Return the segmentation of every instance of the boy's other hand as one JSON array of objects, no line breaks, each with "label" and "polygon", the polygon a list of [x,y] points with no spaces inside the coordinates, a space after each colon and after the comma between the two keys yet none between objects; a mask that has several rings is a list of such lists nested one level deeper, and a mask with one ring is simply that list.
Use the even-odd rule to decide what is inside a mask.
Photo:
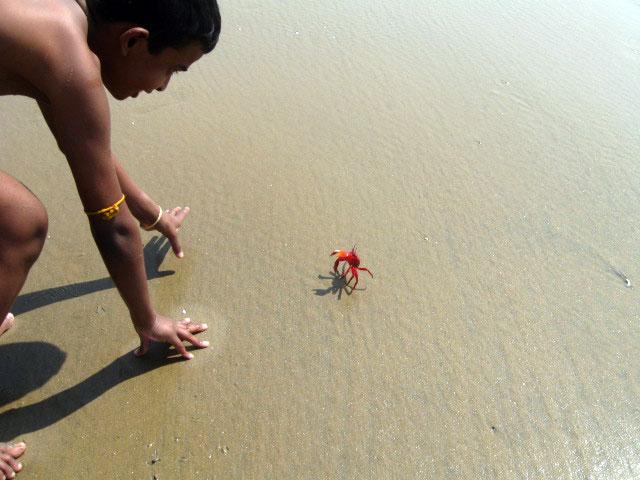
[{"label": "boy's other hand", "polygon": [[163,342],[173,345],[181,356],[186,359],[193,359],[193,354],[187,351],[183,341],[187,341],[198,348],[205,348],[209,346],[209,342],[199,340],[195,335],[208,329],[207,324],[202,324],[192,323],[189,318],[176,322],[167,317],[156,315],[155,320],[149,328],[144,330],[136,329],[140,339],[140,347],[134,352],[136,356],[141,356],[147,353],[152,341]]},{"label": "boy's other hand", "polygon": [[182,258],[184,255],[178,237],[178,232],[182,224],[190,211],[190,207],[175,207],[174,209],[165,211],[155,228],[160,233],[167,237],[172,247],[173,252],[177,257]]}]

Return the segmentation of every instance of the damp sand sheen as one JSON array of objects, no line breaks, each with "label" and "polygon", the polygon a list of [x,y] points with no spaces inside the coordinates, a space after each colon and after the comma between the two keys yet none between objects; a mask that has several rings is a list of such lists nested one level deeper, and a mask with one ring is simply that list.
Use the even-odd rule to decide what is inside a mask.
[{"label": "damp sand sheen", "polygon": [[[164,362],[157,356],[141,362],[131,357],[137,337],[93,244],[68,168],[32,101],[16,97],[0,98],[0,168],[19,178],[41,198],[50,216],[49,239],[15,307],[16,326],[0,340],[0,440],[25,440],[29,446],[20,478],[235,479],[627,479],[640,478],[640,341],[638,332],[640,289],[640,135],[640,4],[635,0],[540,2],[511,1],[293,2],[222,1],[223,31],[218,49],[172,81],[168,91],[112,105],[114,150],[133,177],[165,208],[188,205],[193,209],[181,233],[186,258],[174,259],[160,239],[144,232],[152,296],[159,312],[208,323],[210,347],[188,362]],[[361,261],[376,276],[361,275],[357,291],[349,295],[331,274],[333,249],[350,249],[356,243]]]}]

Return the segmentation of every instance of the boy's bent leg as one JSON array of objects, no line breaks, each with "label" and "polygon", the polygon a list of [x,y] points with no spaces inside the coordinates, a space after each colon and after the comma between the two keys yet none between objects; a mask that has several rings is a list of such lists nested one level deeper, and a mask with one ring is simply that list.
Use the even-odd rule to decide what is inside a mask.
[{"label": "boy's bent leg", "polygon": [[16,473],[22,469],[22,465],[17,459],[26,451],[26,445],[22,442],[14,445],[4,444],[0,443],[0,475],[3,475],[7,479],[14,478]]},{"label": "boy's bent leg", "polygon": [[39,200],[25,186],[9,175],[0,171],[0,320],[0,334],[4,333],[13,322],[13,316],[9,315],[9,310],[23,285],[31,267],[38,257],[45,242],[48,226],[48,220],[45,208]]}]

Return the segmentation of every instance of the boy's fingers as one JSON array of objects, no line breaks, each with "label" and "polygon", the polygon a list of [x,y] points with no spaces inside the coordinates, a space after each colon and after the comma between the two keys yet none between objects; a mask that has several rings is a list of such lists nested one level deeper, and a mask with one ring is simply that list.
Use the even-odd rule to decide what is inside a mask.
[{"label": "boy's fingers", "polygon": [[172,209],[171,208],[170,215],[175,219],[179,219],[181,215],[182,207],[176,207]]},{"label": "boy's fingers", "polygon": [[183,210],[180,206],[175,208],[172,213],[175,219],[175,226],[176,230],[179,230],[190,210],[190,208],[185,206]]},{"label": "boy's fingers", "polygon": [[190,207],[186,206],[188,207],[186,207],[176,214],[176,218],[178,219],[180,224],[182,223],[189,213],[190,211]]},{"label": "boy's fingers", "polygon": [[140,357],[138,356],[142,356],[148,352],[150,343],[148,339],[144,338],[141,337],[140,340],[141,342],[139,347],[134,351],[134,355]]},{"label": "boy's fingers", "polygon": [[190,325],[186,325],[187,329],[190,333],[195,334],[203,332],[207,330],[208,328],[207,324],[188,324]]},{"label": "boy's fingers", "polygon": [[[0,455],[0,459],[5,461],[8,465],[13,471],[14,472],[19,472],[22,468],[22,467],[21,463],[10,455],[6,454],[2,454],[4,455]],[[11,472],[9,472],[9,475],[11,475]],[[13,477],[9,477],[7,478],[11,478]]]},{"label": "boy's fingers", "polygon": [[8,464],[8,463],[3,462],[4,458],[4,457],[9,458],[8,454],[7,456],[1,455],[0,457],[0,477],[3,480],[7,479],[7,478],[11,479],[15,478],[15,474],[14,472]]},{"label": "boy's fingers", "polygon": [[172,342],[174,346],[180,355],[184,358],[188,360],[192,359],[194,355],[187,351],[185,346],[180,339],[176,339],[178,340],[174,342]]},{"label": "boy's fingers", "polygon": [[174,235],[170,237],[167,237],[172,247],[172,249],[174,253],[178,258],[182,258],[184,255],[179,241],[176,235]]},{"label": "boy's fingers", "polygon": [[14,458],[18,458],[19,457],[25,452],[26,448],[26,444],[23,442],[19,442],[15,444],[11,444],[7,445],[8,449],[8,451]]},{"label": "boy's fingers", "polygon": [[192,344],[193,345],[199,348],[205,348],[209,346],[209,342],[200,340],[187,330],[183,331],[179,334],[181,340],[185,340]]}]

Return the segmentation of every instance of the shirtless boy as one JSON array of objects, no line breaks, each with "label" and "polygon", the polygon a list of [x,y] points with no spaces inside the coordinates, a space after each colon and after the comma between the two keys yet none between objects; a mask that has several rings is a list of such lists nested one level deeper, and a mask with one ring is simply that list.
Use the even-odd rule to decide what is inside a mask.
[{"label": "shirtless boy", "polygon": [[[0,5],[0,95],[24,95],[36,100],[61,150],[66,156],[97,247],[112,278],[128,309],[141,343],[135,354],[144,355],[153,341],[171,343],[186,360],[192,358],[182,341],[204,349],[209,344],[194,335],[207,329],[206,324],[190,323],[189,319],[176,321],[155,312],[147,288],[139,228],[156,230],[167,237],[175,254],[182,259],[183,253],[177,233],[189,211],[188,207],[165,211],[134,183],[111,150],[109,109],[106,91],[119,100],[166,88],[173,73],[187,70],[189,66],[215,47],[220,30],[220,17],[216,0],[1,0]],[[42,249],[49,221],[44,206],[24,185],[0,170],[0,335],[10,328],[15,319],[9,311]],[[24,442],[12,446],[0,444],[0,480],[13,477],[23,468],[18,459],[25,452]]]}]

